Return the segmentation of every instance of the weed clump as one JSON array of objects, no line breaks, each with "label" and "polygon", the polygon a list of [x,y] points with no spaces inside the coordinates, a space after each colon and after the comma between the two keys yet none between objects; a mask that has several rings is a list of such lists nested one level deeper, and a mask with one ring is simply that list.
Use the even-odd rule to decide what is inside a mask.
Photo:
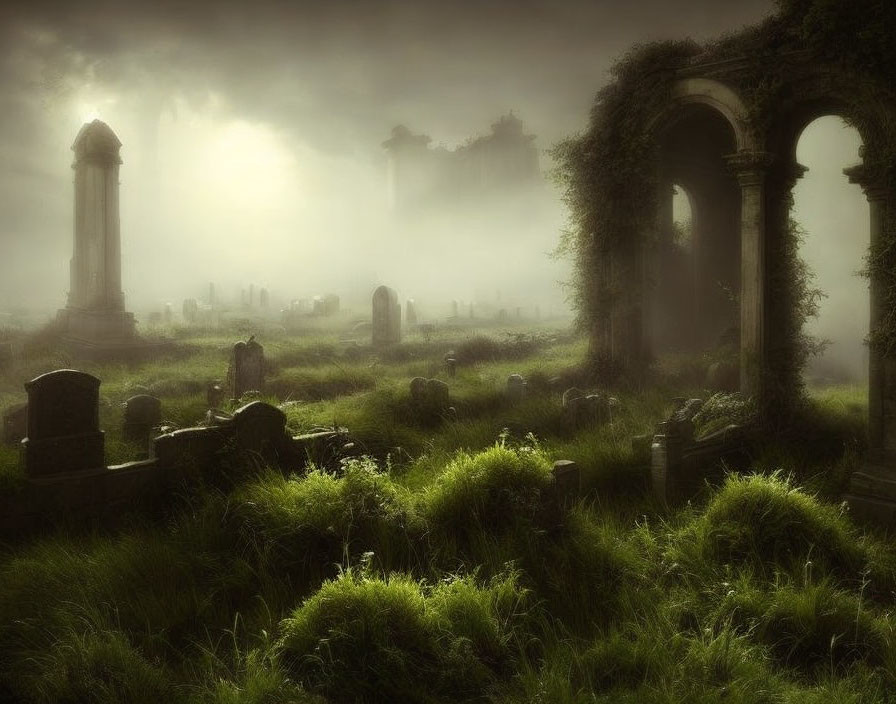
[{"label": "weed clump", "polygon": [[379,470],[371,458],[362,458],[344,462],[343,476],[339,478],[315,469],[302,478],[286,478],[274,471],[236,490],[231,499],[232,514],[231,523],[246,545],[251,546],[257,557],[276,571],[304,574],[312,582],[320,581],[332,567],[344,560],[370,552],[382,568],[393,569],[407,566],[412,546],[412,537],[423,533],[413,504],[405,491]]},{"label": "weed clump", "polygon": [[460,453],[449,463],[445,471],[423,497],[423,510],[433,529],[453,535],[460,542],[483,530],[494,534],[521,522],[530,522],[535,518],[544,492],[550,483],[550,462],[540,449],[529,447],[511,448],[500,443],[478,454]]},{"label": "weed clump", "polygon": [[285,667],[304,687],[338,701],[389,702],[431,702],[462,699],[483,694],[491,683],[509,670],[514,661],[513,634],[525,616],[526,592],[516,585],[515,576],[503,576],[480,588],[471,577],[455,579],[428,589],[407,576],[394,575],[386,579],[376,579],[348,572],[328,582],[280,624],[283,635],[279,645]]},{"label": "weed clump", "polygon": [[723,601],[719,616],[734,626],[739,633],[748,635],[760,644],[767,646],[776,659],[784,666],[796,669],[808,675],[838,672],[858,661],[875,664],[881,661],[888,646],[888,630],[882,621],[866,608],[857,596],[837,588],[830,580],[824,579],[818,582],[801,585],[789,584],[767,591],[755,588],[733,590]]},{"label": "weed clump", "polygon": [[851,527],[837,507],[822,503],[792,485],[779,474],[770,476],[754,475],[746,477],[731,475],[708,505],[705,512],[683,531],[672,550],[674,561],[697,565],[703,560],[715,565],[747,563],[767,576],[779,568],[798,573],[809,560],[820,570],[846,578],[856,578],[860,573],[864,559],[863,551]]}]

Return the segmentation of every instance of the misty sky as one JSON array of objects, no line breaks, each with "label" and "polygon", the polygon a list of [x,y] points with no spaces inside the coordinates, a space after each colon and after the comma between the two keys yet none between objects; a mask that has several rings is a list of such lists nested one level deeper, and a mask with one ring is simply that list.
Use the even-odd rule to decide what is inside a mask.
[{"label": "misty sky", "polygon": [[[72,234],[71,142],[83,122],[96,117],[108,122],[122,140],[121,207],[124,288],[129,307],[143,309],[200,295],[213,279],[227,296],[252,282],[269,287],[281,301],[330,291],[350,295],[382,282],[397,287],[402,298],[474,298],[500,288],[523,305],[541,300],[544,309],[563,301],[556,280],[568,277],[568,265],[547,260],[565,212],[549,189],[538,218],[509,218],[498,228],[494,218],[449,217],[416,229],[401,226],[387,212],[382,142],[399,122],[450,148],[487,131],[499,115],[514,109],[542,149],[584,128],[595,91],[608,80],[608,66],[634,43],[683,36],[706,39],[759,20],[772,10],[772,0],[596,0],[589,2],[384,2],[362,1],[252,3],[86,2],[3,4],[0,15],[0,308],[25,304],[50,309],[64,305]],[[821,163],[849,148],[848,142],[821,138],[811,143]],[[823,200],[832,205],[848,189],[836,181]],[[552,166],[542,153],[542,169]]]}]

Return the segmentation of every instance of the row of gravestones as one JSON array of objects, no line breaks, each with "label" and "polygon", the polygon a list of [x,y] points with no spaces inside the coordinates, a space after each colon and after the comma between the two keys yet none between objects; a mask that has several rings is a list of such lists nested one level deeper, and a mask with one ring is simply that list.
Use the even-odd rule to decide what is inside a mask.
[{"label": "row of gravestones", "polygon": [[[25,385],[29,398],[28,403],[19,404],[7,410],[2,416],[4,444],[15,445],[27,438],[40,441],[41,428],[39,418],[43,418],[47,408],[61,404],[60,418],[64,414],[66,406],[65,395],[70,394],[74,404],[90,404],[78,390],[82,390],[95,383],[98,389],[99,381],[88,375],[70,370],[61,370],[39,377]],[[261,392],[264,387],[265,365],[263,347],[252,338],[247,342],[238,342],[232,348],[228,376],[227,392],[218,385],[211,385],[206,395],[210,408],[219,408],[228,392],[231,399],[242,399],[250,392]],[[152,432],[162,421],[161,402],[158,398],[144,393],[128,398],[124,405],[123,434],[126,439],[137,442],[147,441]],[[43,400],[43,410],[33,417],[32,406],[32,394]],[[40,442],[31,444],[32,449],[24,452],[40,453]],[[95,435],[95,431],[88,431],[87,435]],[[69,433],[73,436],[85,433]],[[81,440],[72,440],[77,445]]]},{"label": "row of gravestones", "polygon": [[[3,416],[3,440],[6,445],[22,445],[25,463],[31,475],[44,475],[100,466],[103,455],[103,442],[99,424],[98,378],[73,370],[59,370],[38,377],[25,385],[28,395],[28,402],[9,409]],[[160,399],[146,394],[139,394],[125,401],[122,430],[126,440],[147,443],[155,429],[160,426],[162,419]]]},{"label": "row of gravestones", "polygon": [[[44,374],[25,384],[29,402],[23,407],[26,418],[26,431],[21,443],[25,473],[30,479],[105,468],[104,435],[99,426],[99,379],[81,371],[62,369]],[[274,437],[285,436],[286,417],[281,410],[260,401],[241,407],[228,420],[242,436],[266,434]],[[124,427],[131,432],[142,433],[158,426],[161,420],[161,402],[153,396],[139,395],[129,399],[125,409]],[[209,431],[220,431],[222,428],[193,428],[174,432],[156,440],[156,444],[167,437],[175,438],[174,446],[179,448],[178,437]],[[258,443],[243,437],[243,445],[251,448]],[[253,432],[254,426],[265,427],[264,433]]]}]

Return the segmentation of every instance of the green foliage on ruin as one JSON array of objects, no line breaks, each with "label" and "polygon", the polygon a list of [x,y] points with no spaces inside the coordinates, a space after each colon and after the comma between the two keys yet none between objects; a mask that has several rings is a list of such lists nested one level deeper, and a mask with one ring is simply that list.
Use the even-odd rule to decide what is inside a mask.
[{"label": "green foliage on ruin", "polygon": [[[776,13],[758,24],[704,45],[687,40],[652,43],[635,47],[612,68],[612,82],[597,92],[586,131],[556,144],[551,152],[556,162],[555,177],[562,188],[569,211],[569,226],[562,234],[556,254],[573,258],[574,272],[568,291],[583,330],[616,312],[641,305],[640,301],[621,295],[627,276],[609,276],[606,264],[614,254],[622,260],[656,237],[656,205],[657,141],[653,132],[661,121],[677,71],[690,65],[745,60],[736,70],[725,72],[723,78],[745,101],[751,129],[771,152],[781,148],[774,133],[776,117],[798,102],[786,56],[797,56],[847,79],[851,94],[834,96],[841,116],[859,131],[865,144],[865,154],[879,174],[882,184],[892,193],[896,184],[896,96],[891,83],[896,71],[896,4],[886,0],[778,0]],[[802,333],[802,323],[817,302],[817,294],[795,250],[800,233],[783,221],[784,238],[774,268],[769,299],[782,301],[783,312],[776,312],[788,337],[775,349],[784,366],[773,383],[781,397],[798,397],[800,367],[814,346]],[[882,282],[886,310],[896,310],[896,214],[891,210],[884,225],[884,240],[873,247],[868,259],[868,273]],[[896,317],[887,317],[871,330],[871,341],[891,356],[896,355]],[[787,217],[786,208],[778,216]]]}]

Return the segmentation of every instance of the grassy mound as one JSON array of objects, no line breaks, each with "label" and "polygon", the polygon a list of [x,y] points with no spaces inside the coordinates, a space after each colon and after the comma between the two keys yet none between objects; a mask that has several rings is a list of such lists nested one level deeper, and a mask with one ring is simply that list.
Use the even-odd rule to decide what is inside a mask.
[{"label": "grassy mound", "polygon": [[385,580],[368,578],[347,573],[324,586],[280,624],[283,635],[280,644],[284,666],[303,686],[338,701],[383,702],[433,702],[463,699],[482,694],[495,679],[512,665],[514,629],[525,617],[526,594],[511,575],[479,588],[471,578],[456,579],[427,590],[411,578],[396,575]]},{"label": "grassy mound", "polygon": [[345,463],[343,477],[338,477],[316,470],[301,478],[286,478],[274,471],[237,489],[231,497],[231,526],[252,550],[259,561],[273,571],[303,576],[306,583],[318,582],[333,574],[336,565],[355,560],[365,553],[383,570],[407,568],[416,539],[424,532],[408,493],[380,472],[372,460],[364,458]]},{"label": "grassy mound", "polygon": [[858,579],[864,562],[863,550],[850,524],[837,507],[823,503],[794,487],[779,475],[765,476],[759,475],[743,476],[731,475],[709,503],[704,513],[684,529],[672,549],[672,561],[681,562],[692,568],[702,563],[719,564],[749,564],[764,574],[770,574],[778,568],[798,573],[811,560],[819,570],[846,578]]},{"label": "grassy mound", "polygon": [[881,663],[887,651],[890,626],[867,608],[860,597],[839,588],[828,580],[798,586],[791,584],[769,590],[743,585],[727,593],[718,614],[740,632],[768,648],[782,665],[800,670],[806,674],[829,674],[835,671],[841,672],[859,660],[871,665]]},{"label": "grassy mound", "polygon": [[543,493],[550,484],[550,463],[543,453],[533,448],[513,449],[502,444],[498,444],[478,454],[459,453],[423,497],[423,510],[433,529],[451,535],[461,544],[480,532],[499,533],[521,522],[533,521],[541,502]]}]

